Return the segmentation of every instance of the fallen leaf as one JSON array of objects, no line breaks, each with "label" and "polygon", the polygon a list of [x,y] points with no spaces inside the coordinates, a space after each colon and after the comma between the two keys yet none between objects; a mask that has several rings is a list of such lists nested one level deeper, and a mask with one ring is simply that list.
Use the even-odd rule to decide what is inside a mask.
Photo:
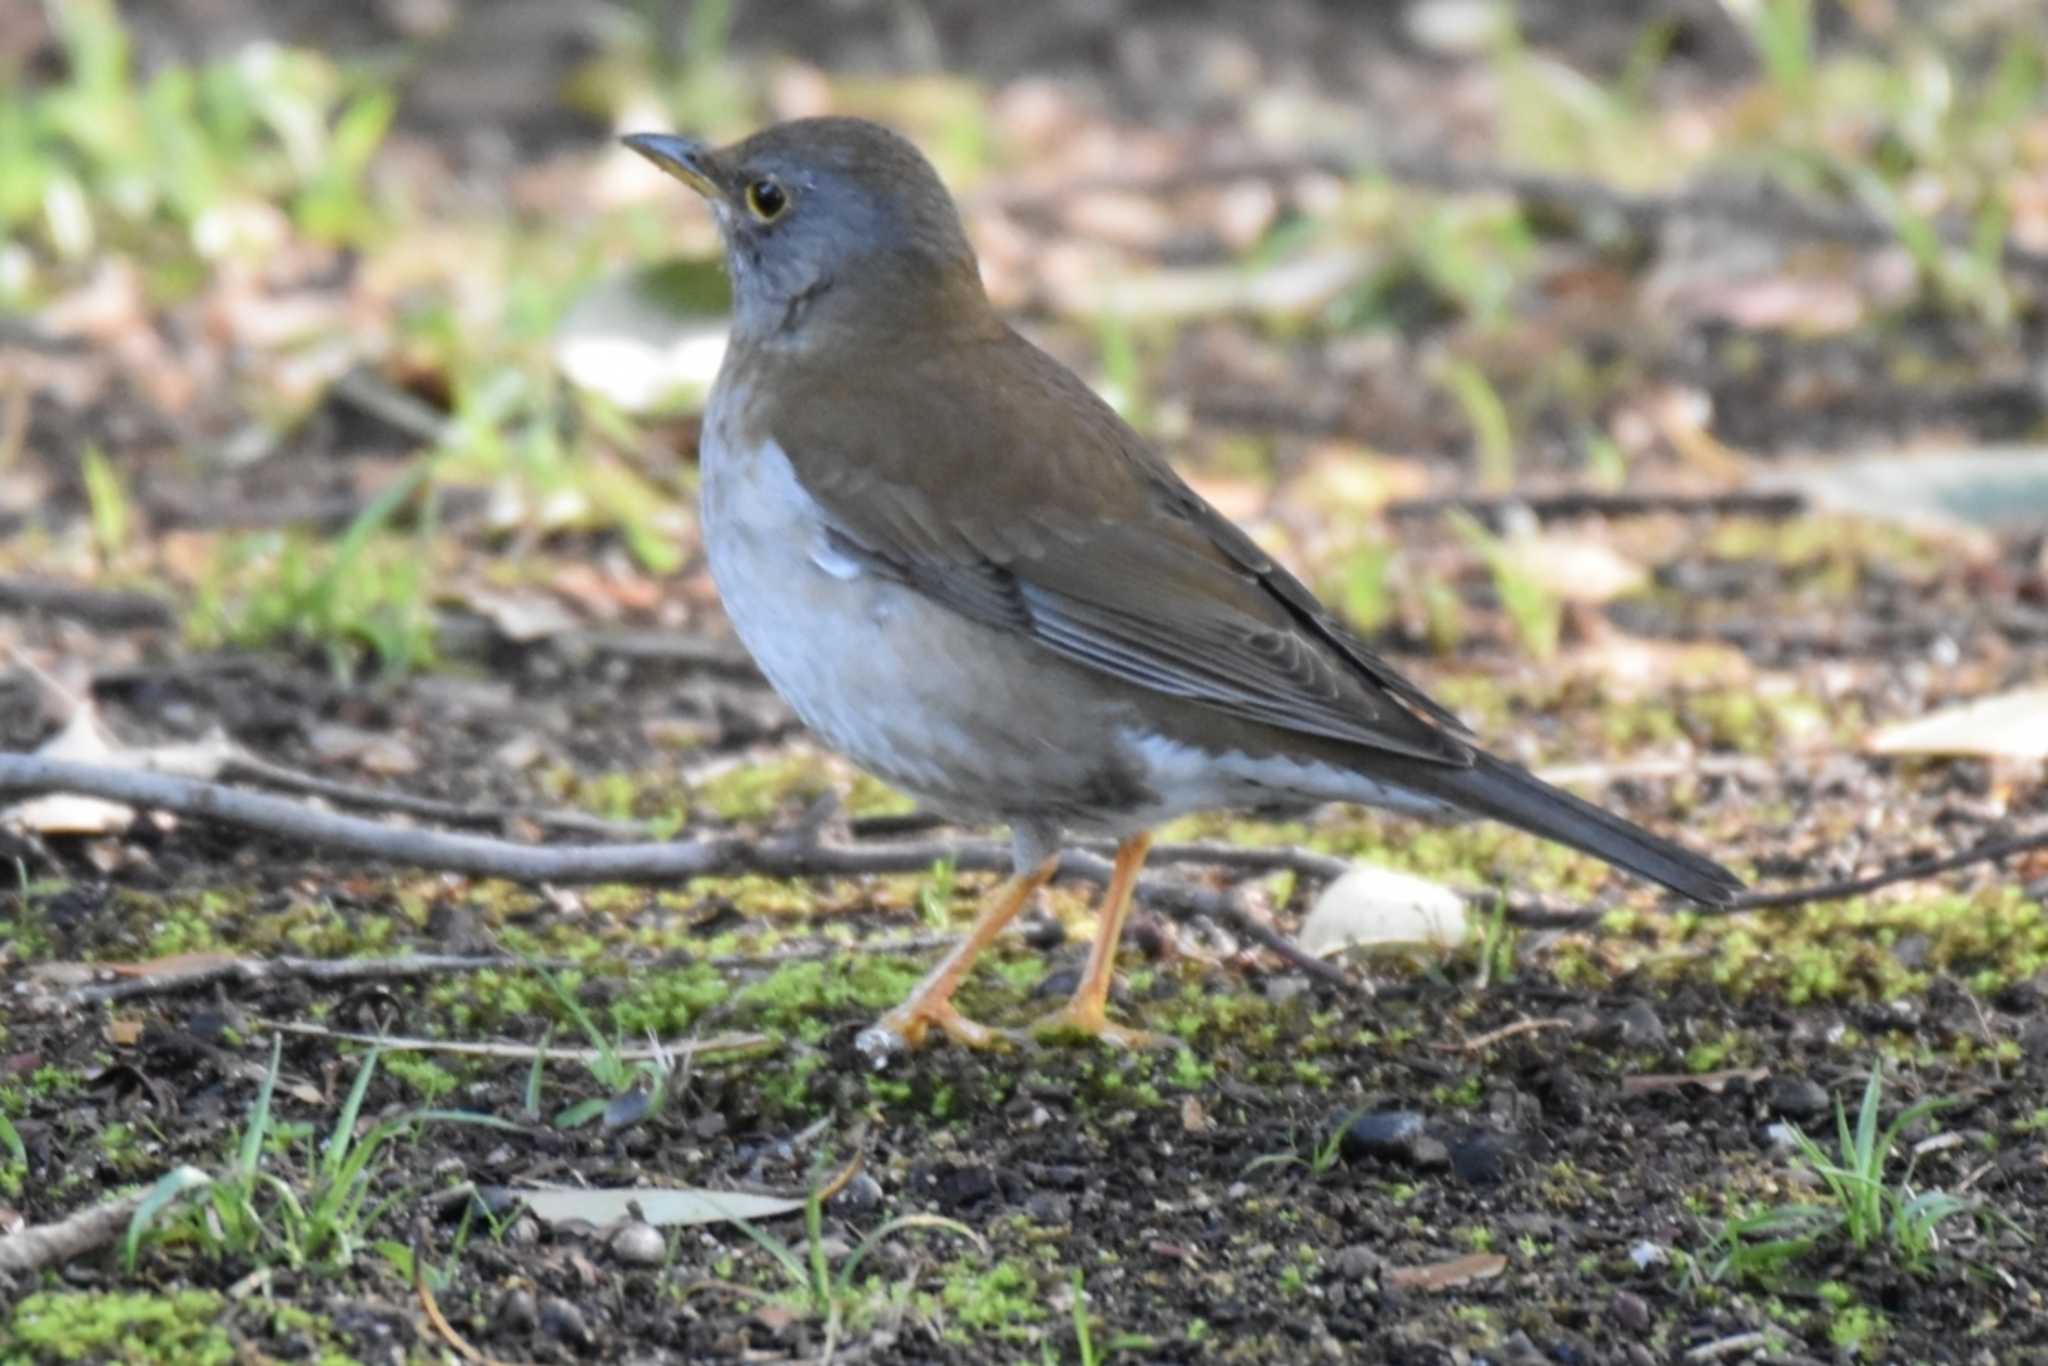
[{"label": "fallen leaf", "polygon": [[562,634],[584,624],[553,594],[534,591],[502,591],[473,588],[457,594],[456,600],[490,622],[504,639],[515,644],[529,644]]},{"label": "fallen leaf", "polygon": [[1788,488],[1804,495],[1818,510],[1848,513],[1911,527],[1961,531],[1972,527],[2026,531],[2048,523],[2048,446],[1979,447],[1926,453],[1894,452],[1791,469],[1758,484]]},{"label": "fallen leaf", "polygon": [[1469,930],[1465,901],[1453,890],[1423,879],[1377,867],[1360,866],[1338,878],[1321,893],[1297,934],[1297,944],[1310,955],[1325,956],[1352,945],[1409,950],[1419,947],[1445,951],[1466,941]]},{"label": "fallen leaf", "polygon": [[1732,1081],[1740,1080],[1752,1086],[1770,1076],[1769,1069],[1757,1067],[1698,1073],[1663,1074],[1641,1074],[1623,1078],[1622,1086],[1623,1094],[1636,1095],[1695,1086],[1717,1095]]},{"label": "fallen leaf", "polygon": [[1540,585],[1553,596],[1565,602],[1599,605],[1638,590],[1650,580],[1647,570],[1604,543],[1590,538],[1542,532],[1507,537],[1502,544],[1511,564]]},{"label": "fallen leaf", "polygon": [[2048,685],[2037,685],[1981,698],[1936,711],[1922,717],[1881,727],[1867,738],[1865,748],[1874,753],[2048,761]]},{"label": "fallen leaf", "polygon": [[631,1217],[636,1205],[644,1222],[660,1227],[712,1224],[740,1220],[753,1221],[780,1216],[803,1208],[804,1200],[749,1193],[692,1188],[615,1187],[611,1188],[515,1188],[510,1192],[528,1206],[539,1219],[550,1224],[577,1221],[603,1226]]},{"label": "fallen leaf", "polygon": [[1437,1293],[1492,1279],[1500,1275],[1507,1267],[1507,1257],[1497,1253],[1475,1253],[1428,1265],[1390,1269],[1386,1277],[1388,1285],[1395,1289]]}]

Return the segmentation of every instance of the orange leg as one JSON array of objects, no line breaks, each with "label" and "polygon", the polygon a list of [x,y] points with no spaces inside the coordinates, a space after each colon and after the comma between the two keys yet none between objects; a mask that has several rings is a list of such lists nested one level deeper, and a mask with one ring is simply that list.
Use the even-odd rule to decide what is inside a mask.
[{"label": "orange leg", "polygon": [[1114,1024],[1107,1019],[1106,1004],[1114,972],[1115,958],[1139,873],[1153,839],[1151,833],[1142,833],[1125,840],[1116,852],[1111,880],[1101,902],[1098,930],[1080,983],[1068,1004],[1034,1024],[1033,1033],[1076,1033],[1130,1047],[1152,1046],[1171,1042],[1156,1035]]},{"label": "orange leg", "polygon": [[899,1049],[920,1047],[934,1024],[956,1042],[973,1047],[989,1047],[1000,1035],[960,1014],[951,1003],[952,994],[978,955],[984,951],[1055,871],[1057,859],[1050,858],[1031,872],[1015,876],[999,887],[962,942],[941,961],[902,1003],[884,1015],[856,1041],[858,1046],[877,1060]]}]

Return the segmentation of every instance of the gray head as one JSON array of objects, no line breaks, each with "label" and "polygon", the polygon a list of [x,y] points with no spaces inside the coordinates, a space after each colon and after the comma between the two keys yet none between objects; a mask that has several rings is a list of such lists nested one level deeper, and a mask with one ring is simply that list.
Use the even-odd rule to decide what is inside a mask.
[{"label": "gray head", "polygon": [[936,316],[978,321],[987,310],[974,257],[953,201],[930,163],[908,139],[866,120],[833,116],[776,124],[722,150],[688,138],[654,134],[629,135],[626,144],[703,195],[713,208],[723,237],[733,283],[735,341],[803,346],[829,331],[852,330],[866,338],[913,319],[927,327]]}]

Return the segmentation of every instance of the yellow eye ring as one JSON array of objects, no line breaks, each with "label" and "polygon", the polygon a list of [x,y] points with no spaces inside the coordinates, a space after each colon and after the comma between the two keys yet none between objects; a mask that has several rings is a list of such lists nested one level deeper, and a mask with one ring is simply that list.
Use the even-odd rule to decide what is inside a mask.
[{"label": "yellow eye ring", "polygon": [[764,177],[750,183],[745,189],[745,199],[747,207],[754,217],[763,223],[772,222],[787,210],[789,203],[789,196],[780,183],[772,177]]}]

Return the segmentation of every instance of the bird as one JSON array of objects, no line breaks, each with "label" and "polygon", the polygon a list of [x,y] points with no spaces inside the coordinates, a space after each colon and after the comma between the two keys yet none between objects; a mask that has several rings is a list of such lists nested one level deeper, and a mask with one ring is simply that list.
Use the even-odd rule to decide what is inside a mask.
[{"label": "bird", "polygon": [[774,689],[826,745],[940,815],[1010,829],[1013,872],[987,898],[968,932],[900,1003],[858,1034],[856,1047],[878,1066],[940,1033],[976,1048],[1016,1037],[967,1018],[952,999],[975,959],[1053,875],[1067,840],[1110,839],[1116,848],[1090,951],[1072,998],[1030,1030],[1137,1047],[1160,1040],[1108,1018],[1116,950],[1154,830],[1191,811],[1342,802],[1443,819],[1490,818],[1577,849],[1707,906],[1727,906],[1743,884],[1721,865],[1549,784],[1484,750],[1464,722],[1390,665],[1245,532],[1208,503],[1084,380],[1006,323],[987,295],[960,212],[937,171],[911,140],[870,120],[828,115],[771,124],[728,146],[665,132],[626,134],[623,143],[704,198],[717,222],[733,296],[726,352],[704,409],[699,450],[699,523],[707,565],[733,630]]}]

